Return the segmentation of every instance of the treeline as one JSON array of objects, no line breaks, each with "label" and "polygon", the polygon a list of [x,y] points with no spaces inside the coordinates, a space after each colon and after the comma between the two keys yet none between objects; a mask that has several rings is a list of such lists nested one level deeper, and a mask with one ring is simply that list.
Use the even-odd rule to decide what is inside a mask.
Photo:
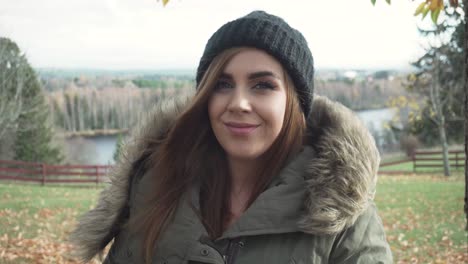
[{"label": "treeline", "polygon": [[74,72],[66,73],[49,71],[43,70],[45,71],[39,72],[41,84],[45,90],[51,92],[60,91],[69,86],[75,86],[79,88],[93,88],[98,90],[110,88],[128,88],[132,87],[141,88],[153,88],[160,89],[175,88],[177,89],[191,87],[195,87],[194,76],[190,75],[173,75],[151,74],[132,73],[96,72]]},{"label": "treeline", "polygon": [[165,89],[111,88],[98,90],[91,88],[75,88],[77,87],[54,92],[49,94],[49,100],[55,125],[67,132],[76,133],[100,130],[121,130],[128,129],[135,125],[138,121],[145,117],[146,113],[159,101],[165,98],[171,97],[177,93],[184,92],[184,89],[169,88]]},{"label": "treeline", "polygon": [[331,99],[335,100],[356,111],[358,110],[375,109],[388,107],[388,102],[390,98],[408,94],[404,86],[402,77],[396,76],[391,78],[381,79],[373,79],[355,80],[349,79],[345,81],[326,81],[318,79],[315,83],[315,93],[326,96]]},{"label": "treeline", "polygon": [[176,77],[172,76],[150,75],[145,75],[138,78],[133,79],[131,82],[140,88],[157,88],[162,89],[173,88],[178,89],[190,87],[196,87],[194,82],[193,77],[187,76],[178,76]]},{"label": "treeline", "polygon": [[[48,93],[48,97],[55,126],[60,128],[66,132],[75,133],[90,132],[100,130],[125,130],[130,128],[143,118],[148,111],[159,101],[177,94],[189,92],[194,89],[190,80],[178,80],[179,86],[170,86],[178,82],[158,79],[151,79],[147,77],[141,79],[142,89],[128,84],[124,87],[117,87],[100,89],[85,87],[78,87],[75,81],[71,83],[64,89]],[[317,80],[316,85],[317,93],[338,101],[355,110],[386,107],[388,98],[406,93],[399,79],[387,80],[343,82],[328,82]],[[154,83],[165,83],[163,87],[143,87],[152,81]]]}]

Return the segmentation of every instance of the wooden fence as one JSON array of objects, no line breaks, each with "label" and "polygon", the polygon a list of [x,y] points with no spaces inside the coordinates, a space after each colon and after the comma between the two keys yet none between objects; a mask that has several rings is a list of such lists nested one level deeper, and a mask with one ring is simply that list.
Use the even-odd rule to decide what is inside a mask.
[{"label": "wooden fence", "polygon": [[406,163],[414,161],[413,160],[413,158],[409,157],[408,158],[404,158],[394,161],[382,163],[379,166],[379,174],[404,174],[410,172],[407,170],[400,170],[402,169],[396,170],[380,170],[383,168],[392,166]]},{"label": "wooden fence", "polygon": [[[0,179],[27,182],[35,182],[44,185],[48,183],[68,183],[72,184],[81,183],[93,183],[98,184],[105,181],[108,173],[112,166],[108,165],[50,165],[42,163],[34,163],[18,161],[10,161],[0,160]],[[405,158],[399,160],[380,164],[380,169],[387,167],[405,163],[410,163],[412,166],[412,170],[379,170],[379,174],[403,174],[411,172],[418,172],[418,170],[426,169],[436,170],[439,168],[443,171],[443,164],[442,151],[417,151],[413,157]],[[463,168],[465,164],[465,155],[464,150],[451,150],[449,153],[451,167],[455,167],[455,169]]]},{"label": "wooden fence", "polygon": [[[411,172],[430,171],[443,171],[443,157],[441,149],[440,151],[416,151],[412,157],[404,158],[395,161],[382,163],[380,164],[380,168],[388,167],[400,164],[409,163],[413,170],[379,170],[379,173],[384,174],[399,174]],[[449,150],[449,159],[450,167],[455,169],[464,168],[465,164],[465,154],[464,150]]]},{"label": "wooden fence", "polygon": [[[413,169],[416,173],[418,168],[438,168],[443,169],[444,166],[443,161],[442,151],[419,151],[415,153],[413,160]],[[449,161],[450,167],[455,167],[455,169],[463,168],[465,164],[465,155],[464,150],[450,150],[449,153]]]},{"label": "wooden fence", "polygon": [[41,163],[36,163],[17,161],[10,161],[0,160],[0,179],[27,182],[35,182],[44,185],[48,183],[93,183],[98,184],[105,181],[106,176],[111,166],[105,165],[52,165]]}]

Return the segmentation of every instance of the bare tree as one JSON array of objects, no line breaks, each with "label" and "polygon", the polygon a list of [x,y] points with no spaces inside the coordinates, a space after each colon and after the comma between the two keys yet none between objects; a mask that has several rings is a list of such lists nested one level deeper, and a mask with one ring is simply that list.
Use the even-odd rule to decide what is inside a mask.
[{"label": "bare tree", "polygon": [[428,37],[429,45],[425,54],[412,64],[418,69],[416,74],[410,76],[408,89],[427,98],[425,105],[420,112],[423,119],[430,120],[437,128],[439,140],[443,150],[444,170],[445,177],[450,175],[450,168],[448,150],[447,127],[451,124],[459,124],[463,121],[462,108],[463,81],[462,70],[463,65],[461,45],[462,45],[460,40],[464,24],[458,17],[459,13],[452,13],[453,18],[436,25],[432,30],[419,30]]},{"label": "bare tree", "polygon": [[432,121],[438,126],[440,140],[442,147],[443,152],[444,176],[450,176],[450,165],[446,132],[446,123],[445,116],[443,110],[448,101],[451,96],[446,96],[443,100],[440,93],[441,89],[440,76],[440,71],[438,70],[440,66],[439,60],[440,56],[437,52],[434,58],[434,69],[432,72],[433,80],[429,86],[431,106],[433,111],[436,115],[429,115]]},{"label": "bare tree", "polygon": [[467,35],[468,29],[468,4],[466,0],[462,3],[464,3],[464,17],[465,23],[464,30],[465,28],[464,41],[464,87],[465,97],[464,106],[465,136],[465,199],[464,208],[466,223],[465,230],[468,231],[468,33]]}]

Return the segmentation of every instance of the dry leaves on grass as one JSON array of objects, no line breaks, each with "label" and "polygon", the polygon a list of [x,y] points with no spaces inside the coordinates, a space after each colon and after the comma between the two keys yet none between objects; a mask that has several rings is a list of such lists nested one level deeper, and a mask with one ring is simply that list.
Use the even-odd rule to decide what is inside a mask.
[{"label": "dry leaves on grass", "polygon": [[[71,256],[72,246],[67,240],[69,233],[74,227],[79,216],[87,210],[90,205],[96,200],[99,190],[66,188],[60,187],[44,187],[29,185],[10,184],[12,185],[0,185],[0,202],[2,206],[0,210],[0,263],[16,264],[21,263],[80,263]],[[102,263],[96,260],[90,263]]]},{"label": "dry leaves on grass", "polygon": [[[401,246],[397,249],[391,247],[394,254],[409,256],[407,257],[403,257],[400,259],[395,259],[397,264],[443,264],[449,264],[468,263],[468,246],[466,245],[460,247],[448,248],[441,250],[436,249],[430,246],[413,246],[406,240],[401,240]],[[406,252],[398,254],[398,252],[402,250]],[[448,243],[449,239],[445,238]],[[421,258],[421,254],[425,256]]]},{"label": "dry leaves on grass", "polygon": [[[0,239],[0,245],[7,245],[0,249],[0,261],[4,261],[8,263],[20,263],[24,262],[29,263],[52,263],[75,264],[80,263],[70,255],[72,248],[71,244],[64,242],[55,241],[45,236],[40,236],[30,239],[22,238],[21,236],[12,238],[5,234]],[[89,263],[100,263],[102,262],[96,259]]]},{"label": "dry leaves on grass", "polygon": [[[458,208],[463,208],[463,186],[441,189],[444,185],[449,185],[457,180],[432,177],[402,177],[385,177],[377,197],[380,208],[379,213],[383,220],[387,238],[391,246],[395,262],[401,264],[413,263],[417,264],[436,263],[468,263],[468,247],[467,243],[460,242],[460,235],[465,225],[463,211]],[[65,242],[69,233],[73,228],[79,215],[88,209],[88,205],[83,207],[82,199],[67,197],[67,203],[55,208],[44,206],[37,208],[28,207],[4,209],[0,210],[0,246],[0,263],[80,263],[75,259],[71,257],[72,246]],[[14,205],[36,199],[36,197],[25,197],[25,195],[12,196],[3,194],[3,198],[11,198]],[[48,197],[40,196],[45,200],[44,204],[48,204],[52,200],[57,201],[57,196]],[[422,185],[432,189],[428,193],[426,189],[421,189]],[[81,190],[89,197],[88,190]],[[20,191],[27,192],[27,188],[23,187]],[[97,259],[90,263],[101,263]],[[73,197],[82,197],[80,194]],[[440,195],[436,200],[435,195]]]},{"label": "dry leaves on grass", "polygon": [[71,248],[69,244],[51,241],[51,239],[42,237],[37,237],[30,239],[22,238],[21,236],[13,238],[9,237],[5,233],[0,239],[1,244],[7,246],[0,251],[0,259],[3,259],[7,261],[22,260],[29,260],[35,263],[78,263],[72,261],[66,257]]},{"label": "dry leaves on grass", "polygon": [[[71,256],[72,249],[72,245],[66,241],[69,232],[75,224],[78,213],[74,208],[57,208],[53,209],[47,208],[41,208],[36,212],[32,213],[29,209],[25,209],[17,211],[9,209],[4,209],[0,210],[0,225],[3,233],[0,237],[0,263],[66,263],[81,263]],[[101,261],[96,260],[90,263],[101,263]]]},{"label": "dry leaves on grass", "polygon": [[[452,252],[443,256],[439,256],[430,261],[423,260],[423,261],[416,257],[411,257],[410,259],[402,260],[395,262],[398,264],[457,264],[468,263],[468,253],[459,252]],[[468,250],[468,248],[465,248],[465,252]]]},{"label": "dry leaves on grass", "polygon": [[376,199],[379,206],[379,213],[383,220],[384,226],[394,257],[395,263],[468,263],[468,243],[466,239],[467,233],[464,229],[466,224],[463,209],[464,188],[463,179],[455,177],[448,178],[446,177],[425,175],[403,176],[382,177]]}]

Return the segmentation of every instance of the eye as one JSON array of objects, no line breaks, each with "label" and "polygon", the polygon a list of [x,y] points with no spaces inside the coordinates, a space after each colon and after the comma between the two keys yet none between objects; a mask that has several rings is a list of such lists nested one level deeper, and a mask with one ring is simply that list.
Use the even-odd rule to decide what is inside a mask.
[{"label": "eye", "polygon": [[230,82],[223,80],[219,80],[215,85],[214,89],[217,90],[224,89],[228,89],[233,88],[233,86]]},{"label": "eye", "polygon": [[262,81],[257,83],[252,87],[255,89],[274,89],[276,86],[273,84],[267,81]]}]

